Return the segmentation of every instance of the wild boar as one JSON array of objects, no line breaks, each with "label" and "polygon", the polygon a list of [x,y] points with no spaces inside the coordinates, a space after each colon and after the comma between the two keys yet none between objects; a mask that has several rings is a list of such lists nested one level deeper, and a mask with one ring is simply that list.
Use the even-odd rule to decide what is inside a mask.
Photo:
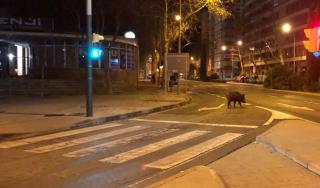
[{"label": "wild boar", "polygon": [[226,94],[226,97],[228,101],[228,108],[230,107],[230,103],[233,102],[234,109],[237,101],[238,102],[240,106],[241,107],[242,107],[241,103],[244,102],[242,103],[246,103],[245,98],[245,94],[242,94],[238,92],[228,92],[230,93]]}]

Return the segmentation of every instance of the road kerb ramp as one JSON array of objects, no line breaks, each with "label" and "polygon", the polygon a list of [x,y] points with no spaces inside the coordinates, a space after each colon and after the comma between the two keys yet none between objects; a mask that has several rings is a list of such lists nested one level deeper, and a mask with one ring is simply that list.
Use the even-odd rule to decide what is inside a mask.
[{"label": "road kerb ramp", "polygon": [[160,181],[153,184],[149,186],[146,187],[148,188],[201,188],[225,188],[227,187],[224,181],[223,180],[216,172],[209,168],[205,166],[196,166],[184,171],[183,171],[166,179]]}]

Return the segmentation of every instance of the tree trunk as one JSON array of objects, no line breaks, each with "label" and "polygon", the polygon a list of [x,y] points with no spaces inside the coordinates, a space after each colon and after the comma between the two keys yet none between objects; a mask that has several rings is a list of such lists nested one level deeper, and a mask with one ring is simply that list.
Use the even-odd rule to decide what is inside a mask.
[{"label": "tree trunk", "polygon": [[105,80],[107,90],[107,94],[112,94],[113,91],[112,90],[111,73],[110,66],[110,61],[108,60],[110,60],[109,56],[111,48],[110,45],[107,49],[105,64],[104,66]]}]

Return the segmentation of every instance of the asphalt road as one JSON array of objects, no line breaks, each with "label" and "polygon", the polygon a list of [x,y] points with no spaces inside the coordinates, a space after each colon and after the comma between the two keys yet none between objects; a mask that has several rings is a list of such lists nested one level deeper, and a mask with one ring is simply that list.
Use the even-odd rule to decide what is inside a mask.
[{"label": "asphalt road", "polygon": [[[1,162],[0,171],[0,187],[78,187],[141,187],[148,184],[195,165],[206,165],[253,141],[255,136],[269,128],[275,122],[282,118],[290,118],[294,116],[312,121],[320,122],[319,112],[320,97],[309,95],[263,89],[262,87],[196,82],[190,82],[189,86],[192,91],[192,103],[183,107],[141,117],[88,128],[77,129],[73,130],[8,142],[0,142],[0,158]],[[230,91],[239,91],[245,93],[248,104],[241,107],[227,109],[224,94]]]}]

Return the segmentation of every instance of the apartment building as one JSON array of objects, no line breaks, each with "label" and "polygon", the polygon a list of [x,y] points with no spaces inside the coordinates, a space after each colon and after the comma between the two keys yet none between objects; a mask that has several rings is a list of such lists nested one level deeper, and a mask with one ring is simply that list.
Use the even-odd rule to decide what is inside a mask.
[{"label": "apartment building", "polygon": [[[305,71],[307,66],[307,55],[302,41],[305,40],[304,29],[308,27],[311,9],[316,0],[263,0],[246,0],[244,4],[243,14],[244,18],[244,30],[243,37],[242,58],[244,66],[244,71],[246,74],[257,75],[264,75],[271,68],[277,64],[285,64],[290,66],[294,70],[298,72]],[[289,25],[286,32],[282,29],[285,24]]]},{"label": "apartment building", "polygon": [[209,14],[209,23],[208,25],[209,29],[208,33],[209,33],[209,47],[208,69],[208,75],[214,73],[218,74],[219,78],[228,80],[233,78],[240,73],[240,68],[239,47],[237,42],[241,40],[242,35],[242,31],[240,26],[242,22],[242,16],[243,0],[239,0],[234,4],[226,5],[230,12],[232,12],[232,16],[227,18],[223,18],[213,14]]}]

